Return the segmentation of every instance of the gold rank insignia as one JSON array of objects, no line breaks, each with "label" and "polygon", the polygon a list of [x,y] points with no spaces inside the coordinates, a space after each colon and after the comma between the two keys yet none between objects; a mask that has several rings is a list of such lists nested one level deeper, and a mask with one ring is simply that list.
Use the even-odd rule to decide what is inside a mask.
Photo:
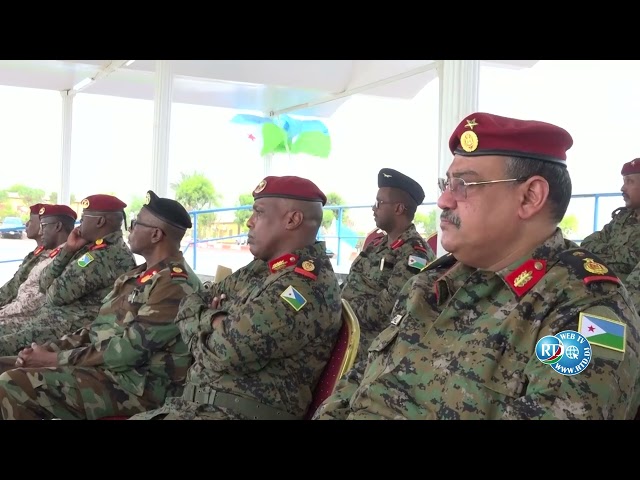
[{"label": "gold rank insignia", "polygon": [[460,143],[462,148],[467,152],[472,152],[476,150],[479,143],[477,134],[473,131],[473,127],[479,124],[473,119],[468,119],[466,122],[465,128],[469,128],[470,130],[463,132],[460,138]]},{"label": "gold rank insignia", "polygon": [[263,191],[267,184],[266,180],[262,180],[257,186],[254,191],[255,194],[259,193],[262,191]]},{"label": "gold rank insignia", "polygon": [[313,271],[315,268],[315,266],[313,262],[309,260],[307,260],[302,262],[302,268],[306,271]]},{"label": "gold rank insignia", "polygon": [[104,241],[103,239],[99,239],[95,241],[95,245],[101,245],[105,242]]},{"label": "gold rank insignia", "polygon": [[90,205],[90,204],[89,200],[85,198],[86,199],[83,199],[81,203],[81,207],[84,209],[88,208]]},{"label": "gold rank insignia", "polygon": [[172,270],[173,272],[180,273],[184,271],[181,268],[177,267],[173,267]]},{"label": "gold rank insignia", "polygon": [[608,272],[608,268],[600,263],[596,262],[591,258],[584,258],[584,269],[589,272],[595,274],[602,275]]}]

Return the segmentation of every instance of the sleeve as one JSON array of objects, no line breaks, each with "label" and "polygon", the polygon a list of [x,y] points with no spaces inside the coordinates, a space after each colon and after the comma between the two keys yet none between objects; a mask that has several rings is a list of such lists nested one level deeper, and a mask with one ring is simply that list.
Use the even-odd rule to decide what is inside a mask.
[{"label": "sleeve", "polygon": [[110,270],[108,249],[87,252],[95,258],[83,267],[79,265],[77,261],[71,261],[76,253],[69,253],[64,247],[60,252],[43,272],[40,281],[40,291],[46,294],[46,302],[52,305],[59,306],[71,304],[89,293],[112,286],[114,281]]},{"label": "sleeve", "polygon": [[10,280],[5,283],[0,289],[0,307],[4,306],[13,301],[17,294],[20,285],[25,281],[28,276],[28,265],[33,264],[34,259],[30,259],[28,255],[20,265],[18,269]]},{"label": "sleeve", "polygon": [[613,227],[615,220],[613,220],[606,225],[599,231],[594,232],[586,237],[580,244],[580,247],[589,250],[598,250],[598,246],[606,244],[610,241]]},{"label": "sleeve", "polygon": [[83,328],[71,334],[64,336],[57,340],[52,341],[45,343],[54,351],[68,350],[91,344],[90,343],[89,329]]},{"label": "sleeve", "polygon": [[183,311],[177,317],[182,332],[185,328],[184,321],[198,323],[203,327],[191,341],[190,348],[194,357],[200,358],[205,367],[214,371],[224,371],[239,374],[258,371],[264,367],[271,359],[285,357],[299,351],[309,340],[308,332],[315,330],[315,323],[323,306],[323,288],[316,281],[292,272],[288,272],[269,283],[256,297],[251,298],[245,303],[230,303],[225,309],[223,321],[214,328],[211,325],[212,318],[222,311],[215,311],[196,305],[196,308]]},{"label": "sleeve", "polygon": [[514,400],[514,404],[505,411],[505,418],[516,419],[570,419],[574,420],[623,419],[633,419],[638,409],[639,368],[639,352],[640,342],[635,320],[627,321],[635,316],[629,309],[618,310],[611,305],[583,306],[576,309],[558,309],[543,321],[543,327],[536,342],[542,337],[567,330],[578,331],[580,313],[593,315],[602,319],[607,323],[616,322],[617,325],[625,325],[626,335],[625,353],[591,343],[591,354],[589,364],[577,374],[562,374],[554,370],[550,365],[544,364],[534,354],[525,365],[523,377],[529,380],[523,395]]},{"label": "sleeve", "polygon": [[[127,370],[147,363],[152,354],[162,349],[170,343],[175,341],[178,333],[174,322],[180,302],[186,293],[190,293],[194,290],[185,279],[173,279],[168,276],[162,275],[152,287],[146,303],[140,307],[136,315],[124,321],[124,331],[116,336],[109,336],[95,345],[84,346],[74,349],[62,352],[58,355],[59,365],[93,366],[101,365],[115,372]],[[100,339],[100,331],[96,336]]]}]

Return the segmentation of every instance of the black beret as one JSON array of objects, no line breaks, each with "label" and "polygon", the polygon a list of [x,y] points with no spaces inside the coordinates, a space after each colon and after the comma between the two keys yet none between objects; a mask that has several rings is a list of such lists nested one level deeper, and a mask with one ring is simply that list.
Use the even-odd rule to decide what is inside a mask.
[{"label": "black beret", "polygon": [[387,187],[396,188],[404,191],[409,194],[414,201],[420,206],[425,198],[425,194],[422,187],[413,179],[395,170],[388,168],[382,168],[378,175],[378,188]]},{"label": "black beret", "polygon": [[169,224],[181,229],[187,229],[192,227],[191,217],[185,208],[177,201],[167,198],[158,197],[153,191],[149,190],[147,193],[144,207],[148,209],[153,215]]}]

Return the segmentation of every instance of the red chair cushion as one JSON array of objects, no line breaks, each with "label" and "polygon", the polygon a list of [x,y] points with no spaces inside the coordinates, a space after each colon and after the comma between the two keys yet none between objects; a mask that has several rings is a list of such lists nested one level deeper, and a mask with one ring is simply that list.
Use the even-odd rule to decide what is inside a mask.
[{"label": "red chair cushion", "polygon": [[427,240],[427,243],[432,250],[437,256],[437,233],[432,234]]},{"label": "red chair cushion", "polygon": [[318,383],[314,391],[312,401],[305,417],[309,421],[319,406],[331,395],[336,384],[339,379],[338,377],[344,358],[346,354],[349,341],[349,333],[347,323],[343,322],[342,326],[339,332],[337,341],[332,351],[331,356],[321,375]]}]

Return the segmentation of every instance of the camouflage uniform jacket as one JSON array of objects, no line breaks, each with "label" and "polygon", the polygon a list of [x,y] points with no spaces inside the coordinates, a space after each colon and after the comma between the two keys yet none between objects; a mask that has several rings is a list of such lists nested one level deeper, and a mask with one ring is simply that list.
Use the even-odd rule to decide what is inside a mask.
[{"label": "camouflage uniform jacket", "polygon": [[397,296],[404,284],[435,258],[434,253],[412,224],[398,239],[391,244],[387,235],[375,239],[366,247],[352,263],[349,274],[342,285],[342,297],[350,303],[359,320],[361,334],[357,360],[366,358],[367,349],[376,336],[388,325],[390,314]]},{"label": "camouflage uniform jacket", "polygon": [[[336,391],[316,412],[316,418],[380,419],[631,419],[638,409],[640,381],[640,320],[625,288],[616,277],[608,276],[595,256],[564,239],[559,229],[555,234],[525,258],[496,273],[473,268],[457,263],[444,273],[430,270],[453,256],[446,255],[409,281],[400,294],[389,327],[381,333],[370,347],[367,367],[360,385],[351,383],[347,374]],[[536,358],[535,347],[540,338],[567,330],[578,331],[580,312],[594,314],[626,324],[626,352],[620,352],[592,344],[591,361],[584,370],[574,376],[561,374]]]},{"label": "camouflage uniform jacket", "polygon": [[[218,310],[211,309],[199,295],[191,295],[183,301],[177,319],[183,340],[187,343],[194,357],[194,364],[188,372],[188,382],[253,400],[285,411],[300,418],[306,413],[320,375],[329,359],[341,325],[341,303],[338,283],[323,242],[317,243],[268,262],[256,259],[212,287],[212,294],[218,296],[224,292],[227,297]],[[200,405],[199,412],[207,419],[207,412],[218,412],[212,405]],[[219,312],[227,315],[217,328],[212,328],[212,320]]]},{"label": "camouflage uniform jacket", "polygon": [[624,282],[627,276],[640,261],[640,222],[635,210],[622,207],[612,212],[612,220],[600,230],[589,235],[580,244],[581,248],[588,250],[600,257],[615,273]]},{"label": "camouflage uniform jacket", "polygon": [[136,262],[132,252],[125,243],[121,231],[115,231],[101,239],[86,245],[74,253],[68,253],[64,248],[59,251],[54,260],[43,272],[40,278],[40,291],[46,294],[45,303],[39,317],[46,317],[51,306],[57,313],[52,316],[59,315],[60,309],[54,307],[61,307],[65,310],[72,306],[73,317],[83,317],[92,321],[96,316],[104,298],[108,294],[117,278],[121,275],[136,267]]},{"label": "camouflage uniform jacket", "polygon": [[149,269],[146,263],[119,277],[106,297],[97,317],[87,328],[48,344],[58,352],[58,366],[95,367],[127,391],[137,396],[146,394],[161,404],[167,395],[180,394],[192,358],[180,335],[175,319],[180,302],[185,296],[199,290],[201,283],[181,254],[167,258]]},{"label": "camouflage uniform jacket", "polygon": [[33,268],[42,260],[48,257],[50,250],[45,249],[43,246],[39,246],[34,250],[26,255],[13,277],[0,288],[0,307],[6,305],[14,300],[17,294],[19,286],[25,281]]}]

